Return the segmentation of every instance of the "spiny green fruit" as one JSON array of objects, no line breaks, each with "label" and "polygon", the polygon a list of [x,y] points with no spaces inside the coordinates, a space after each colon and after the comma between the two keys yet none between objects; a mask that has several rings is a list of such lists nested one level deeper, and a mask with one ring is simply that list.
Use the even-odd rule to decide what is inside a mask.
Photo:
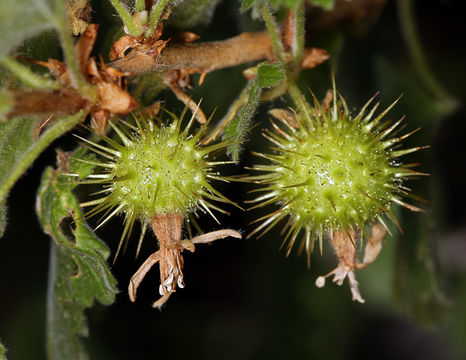
[{"label": "spiny green fruit", "polygon": [[102,137],[108,146],[103,146],[80,137],[102,160],[93,164],[104,170],[89,176],[83,183],[95,183],[104,184],[104,189],[98,192],[105,195],[97,199],[83,204],[81,206],[96,206],[85,215],[89,217],[99,213],[106,212],[98,227],[103,225],[116,214],[124,213],[125,217],[125,226],[122,237],[122,242],[131,231],[136,220],[143,222],[143,234],[146,221],[157,215],[166,214],[179,214],[185,217],[195,210],[200,209],[212,215],[211,209],[224,211],[213,204],[209,200],[231,203],[226,197],[212,187],[210,183],[212,179],[225,180],[212,168],[225,162],[208,160],[210,153],[229,145],[224,142],[205,147],[200,145],[199,141],[206,129],[206,125],[194,135],[189,133],[194,120],[193,116],[185,128],[181,130],[182,120],[171,114],[174,119],[170,126],[144,118],[136,118],[136,126],[120,120],[120,126],[111,121],[111,126],[121,141],[120,143],[107,137]]},{"label": "spiny green fruit", "polygon": [[275,131],[265,131],[264,135],[273,145],[273,154],[255,154],[267,160],[267,164],[253,166],[253,169],[264,173],[248,179],[262,186],[254,191],[266,193],[249,202],[257,204],[252,207],[257,208],[273,204],[280,204],[280,208],[255,221],[262,222],[249,236],[261,231],[261,236],[286,217],[290,218],[285,226],[286,236],[284,242],[288,241],[288,255],[301,232],[303,236],[302,245],[310,255],[315,237],[319,238],[321,246],[324,234],[331,234],[337,231],[349,234],[357,230],[365,232],[365,226],[378,221],[384,226],[383,213],[396,222],[391,206],[394,202],[415,211],[421,210],[404,202],[403,198],[411,195],[403,183],[409,177],[422,174],[414,171],[397,159],[422,148],[398,149],[399,142],[415,132],[397,137],[390,137],[403,119],[393,124],[389,121],[382,121],[387,112],[396,104],[397,100],[379,115],[373,116],[379,104],[367,110],[374,98],[370,99],[356,116],[351,115],[343,98],[334,96],[332,105],[327,110],[316,101],[313,109],[309,105],[303,113],[278,117],[286,127],[282,128],[272,122]]},{"label": "spiny green fruit", "polygon": [[182,239],[182,223],[188,216],[197,225],[190,214],[198,210],[208,213],[216,220],[210,209],[224,211],[210,202],[212,200],[234,204],[209,184],[212,179],[227,180],[212,169],[217,165],[227,163],[223,161],[210,161],[209,157],[214,152],[229,145],[228,141],[209,146],[202,146],[200,140],[206,131],[208,124],[203,125],[199,131],[194,134],[189,133],[195,118],[195,111],[185,128],[181,130],[183,115],[179,118],[172,114],[173,120],[170,126],[163,124],[158,118],[156,123],[149,119],[135,117],[136,127],[120,120],[120,125],[109,122],[122,143],[103,137],[108,146],[104,146],[81,138],[103,161],[80,160],[104,169],[103,171],[89,175],[83,183],[99,183],[104,185],[103,189],[96,194],[105,194],[98,199],[80,205],[85,206],[96,206],[85,216],[89,217],[101,212],[105,212],[97,229],[114,216],[121,213],[125,215],[125,226],[115,258],[118,254],[122,244],[131,231],[136,220],[140,220],[143,225],[137,252],[138,255],[147,224],[151,226],[158,240],[158,250],[149,256],[131,278],[128,288],[130,300],[135,301],[138,287],[149,270],[158,262],[160,271],[159,299],[153,303],[153,307],[161,308],[176,289],[184,287],[183,264],[183,250],[194,251],[196,244],[203,244],[227,237],[241,238],[241,234],[231,229],[224,229],[192,237],[188,227],[190,239]]}]

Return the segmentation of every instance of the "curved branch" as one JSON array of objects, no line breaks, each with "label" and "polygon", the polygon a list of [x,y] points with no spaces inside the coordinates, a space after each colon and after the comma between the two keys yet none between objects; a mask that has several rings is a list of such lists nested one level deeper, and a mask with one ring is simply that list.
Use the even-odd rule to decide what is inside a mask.
[{"label": "curved branch", "polygon": [[217,69],[229,67],[252,61],[256,61],[272,57],[271,40],[267,32],[258,32],[256,33],[243,33],[227,40],[221,41],[198,43],[186,43],[169,45],[160,54],[152,52],[134,49],[125,57],[113,62],[108,65],[122,72],[128,72],[132,75],[139,75],[147,72],[177,70],[189,68],[195,72],[206,73]]}]

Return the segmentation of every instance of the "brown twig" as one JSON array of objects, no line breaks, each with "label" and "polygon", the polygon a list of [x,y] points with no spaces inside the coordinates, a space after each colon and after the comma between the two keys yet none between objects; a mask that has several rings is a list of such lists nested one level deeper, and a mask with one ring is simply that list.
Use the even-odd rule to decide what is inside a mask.
[{"label": "brown twig", "polygon": [[44,115],[48,116],[53,115],[62,115],[75,113],[82,109],[86,109],[90,105],[87,100],[82,97],[78,91],[72,88],[69,88],[61,90],[40,90],[14,91],[14,106],[7,115],[8,118],[20,116],[37,115]]},{"label": "brown twig", "polygon": [[108,64],[112,67],[120,71],[130,73],[136,75],[148,72],[159,71],[179,70],[188,68],[200,73],[206,73],[214,70],[233,66],[248,62],[272,58],[271,40],[267,32],[258,32],[256,33],[244,33],[229,39],[221,41],[198,43],[188,43],[168,45],[159,56],[156,62],[152,53],[134,49],[125,57]]}]

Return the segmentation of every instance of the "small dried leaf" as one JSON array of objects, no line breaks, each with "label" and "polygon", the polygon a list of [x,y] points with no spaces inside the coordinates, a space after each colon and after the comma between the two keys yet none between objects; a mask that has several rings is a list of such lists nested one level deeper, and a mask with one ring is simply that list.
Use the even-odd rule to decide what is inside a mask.
[{"label": "small dried leaf", "polygon": [[200,37],[200,36],[192,32],[186,31],[175,35],[172,39],[173,43],[174,42],[191,43],[197,41]]},{"label": "small dried leaf", "polygon": [[109,55],[109,60],[113,61],[117,59],[125,57],[125,53],[128,49],[133,48],[141,44],[139,38],[136,38],[130,35],[126,34],[112,44]]},{"label": "small dried leaf", "polygon": [[111,114],[120,114],[122,115],[127,114],[137,108],[137,104],[136,102],[127,91],[123,90],[122,88],[115,84],[106,82],[101,82],[96,85],[97,90],[100,101],[99,108],[104,110],[108,110]]},{"label": "small dried leaf", "polygon": [[301,67],[302,69],[306,69],[313,68],[327,60],[330,56],[326,50],[318,48],[305,48],[303,57],[301,61]]}]

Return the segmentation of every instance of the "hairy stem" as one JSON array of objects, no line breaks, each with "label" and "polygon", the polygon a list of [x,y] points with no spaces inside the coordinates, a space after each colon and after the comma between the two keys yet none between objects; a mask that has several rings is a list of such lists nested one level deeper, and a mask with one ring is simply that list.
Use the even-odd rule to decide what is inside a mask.
[{"label": "hairy stem", "polygon": [[81,72],[81,69],[78,60],[79,56],[77,56],[71,35],[68,30],[64,20],[61,20],[57,25],[58,33],[63,52],[65,62],[69,70],[69,74],[73,84],[79,91],[82,96],[91,101],[95,102],[97,99],[97,93],[94,87],[89,83],[86,80]]},{"label": "hairy stem", "polygon": [[170,0],[158,0],[153,6],[151,10],[149,24],[149,28],[146,32],[146,37],[150,37],[154,34],[155,30],[156,29],[163,11],[168,4]]},{"label": "hairy stem", "polygon": [[231,105],[228,111],[216,126],[206,138],[202,140],[202,144],[206,145],[216,140],[219,135],[223,132],[226,127],[235,117],[243,105],[244,106],[246,104],[249,98],[249,93],[251,89],[251,85],[249,82],[241,92],[239,96]]},{"label": "hairy stem", "polygon": [[272,15],[269,10],[267,5],[264,5],[262,11],[263,18],[265,22],[268,31],[271,38],[271,42],[274,54],[277,60],[283,62],[285,59],[282,43],[280,38],[279,33],[278,27]]},{"label": "hairy stem", "polygon": [[119,0],[110,0],[110,2],[118,13],[118,14],[122,20],[126,28],[131,35],[136,36],[142,35],[143,31],[143,29],[139,28],[135,21],[133,19],[131,15],[125,7],[121,4]]}]

